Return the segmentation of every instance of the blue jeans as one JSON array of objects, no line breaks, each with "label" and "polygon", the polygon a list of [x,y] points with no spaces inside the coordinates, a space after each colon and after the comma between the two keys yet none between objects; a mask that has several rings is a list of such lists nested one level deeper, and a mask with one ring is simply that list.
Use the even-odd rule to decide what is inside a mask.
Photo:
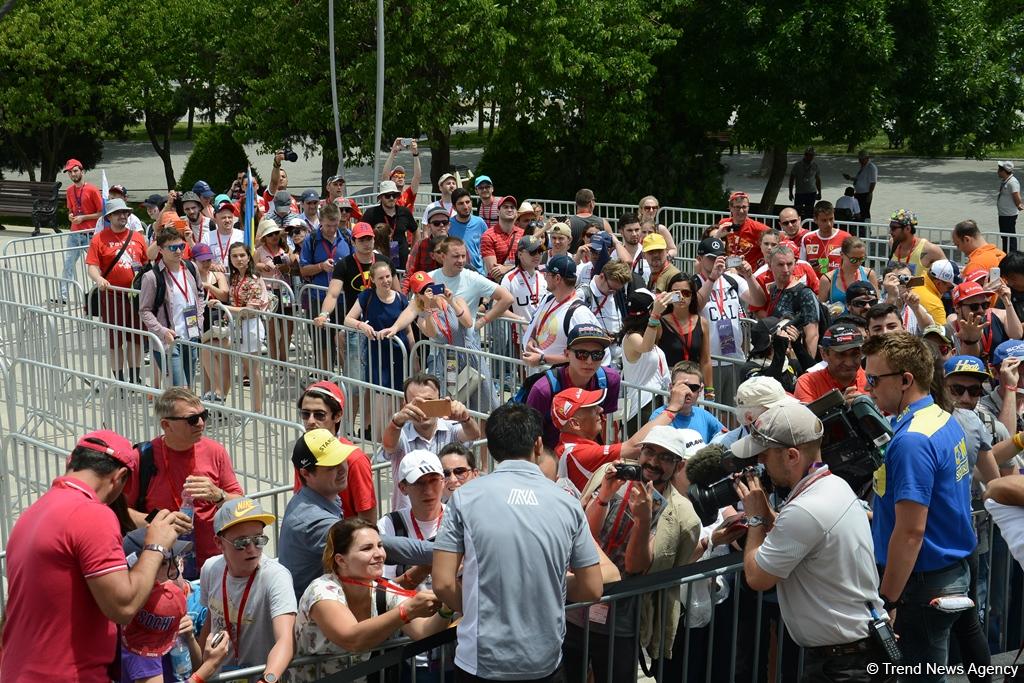
[{"label": "blue jeans", "polygon": [[[67,246],[70,250],[66,252],[62,277],[63,280],[73,280],[75,276],[75,269],[77,262],[86,251],[92,236],[92,231],[84,231],[72,232],[68,239]],[[62,297],[66,298],[68,294],[68,286],[66,282],[60,282],[60,289]]]},{"label": "blue jeans", "polygon": [[[947,568],[928,572],[913,572],[908,580],[897,613],[895,630],[899,635],[905,664],[928,663],[947,664],[951,629],[960,614],[940,611],[928,604],[933,598],[951,595],[968,595],[970,579],[967,560],[961,560]],[[928,674],[924,666],[920,675],[915,675],[913,680],[920,682],[943,683],[946,679],[943,674]]]},{"label": "blue jeans", "polygon": [[[171,348],[169,355],[172,386],[186,386],[191,388],[194,378],[198,352],[196,348],[189,345],[176,343]],[[159,369],[163,370],[163,354],[153,349],[153,359]]]}]

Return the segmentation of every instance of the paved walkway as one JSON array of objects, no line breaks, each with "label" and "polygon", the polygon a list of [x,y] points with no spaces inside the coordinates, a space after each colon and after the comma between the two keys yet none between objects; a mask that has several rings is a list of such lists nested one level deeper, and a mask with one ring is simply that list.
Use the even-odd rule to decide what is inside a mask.
[{"label": "paved walkway", "polygon": [[[892,209],[905,207],[917,212],[922,225],[951,228],[959,220],[972,217],[986,230],[996,231],[995,197],[999,187],[994,160],[982,161],[955,159],[925,159],[910,157],[882,157],[875,160],[879,170],[879,181],[873,206],[875,220],[885,222]],[[109,183],[124,183],[128,188],[132,199],[137,201],[164,185],[162,164],[148,142],[105,142],[104,160],[100,168],[106,168]],[[755,202],[759,200],[766,180],[755,176],[761,161],[761,154],[744,153],[733,156],[723,155],[722,162],[727,168],[725,187],[729,190],[744,190],[751,194]],[[855,173],[857,166],[855,158],[820,155],[817,159],[822,172],[823,197],[834,202],[848,184],[842,177],[842,172]],[[302,159],[297,162],[284,164],[290,175],[290,185],[293,190],[318,187],[320,174],[320,158]],[[349,193],[355,193],[371,185],[372,166],[359,166],[346,169]],[[192,147],[191,142],[175,142],[171,148],[175,172],[180,176]],[[482,154],[480,149],[452,151],[452,163],[474,169]],[[269,155],[259,154],[255,146],[249,145],[245,150],[265,179],[269,178],[272,162]],[[421,154],[424,178],[430,178],[430,150],[425,148]],[[404,152],[398,159],[411,172],[410,155]],[[788,172],[779,199],[787,200]],[[98,184],[100,174],[96,170],[89,173],[89,180]],[[601,198],[624,203],[632,198]],[[789,157],[790,165],[801,157],[798,153]],[[17,179],[24,177],[9,173],[8,178]],[[495,177],[500,192],[501,177]]]}]

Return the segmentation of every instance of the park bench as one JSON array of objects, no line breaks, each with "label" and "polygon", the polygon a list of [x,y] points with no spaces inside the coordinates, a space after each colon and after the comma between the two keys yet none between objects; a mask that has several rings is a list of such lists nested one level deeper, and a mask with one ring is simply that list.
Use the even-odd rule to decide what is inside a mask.
[{"label": "park bench", "polygon": [[[0,215],[31,217],[33,227],[33,234],[38,234],[41,228],[48,227],[58,231],[56,224],[56,214],[61,183],[56,181],[44,182],[17,181],[0,179]],[[1,224],[0,229],[7,229]]]},{"label": "park bench", "polygon": [[729,148],[729,156],[734,155],[734,149],[739,152],[737,144],[732,141],[732,131],[730,130],[711,132],[706,133],[706,138],[712,141],[721,149]]}]

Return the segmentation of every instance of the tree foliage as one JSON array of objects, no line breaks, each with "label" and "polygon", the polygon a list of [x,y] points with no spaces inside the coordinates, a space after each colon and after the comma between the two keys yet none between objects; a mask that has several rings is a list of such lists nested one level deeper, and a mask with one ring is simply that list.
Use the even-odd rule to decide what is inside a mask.
[{"label": "tree foliage", "polygon": [[232,130],[227,126],[215,125],[202,129],[197,133],[193,150],[182,173],[178,186],[181,191],[189,191],[198,180],[206,180],[216,192],[225,192],[236,178],[238,172],[246,169],[250,164],[244,149],[234,138]]}]

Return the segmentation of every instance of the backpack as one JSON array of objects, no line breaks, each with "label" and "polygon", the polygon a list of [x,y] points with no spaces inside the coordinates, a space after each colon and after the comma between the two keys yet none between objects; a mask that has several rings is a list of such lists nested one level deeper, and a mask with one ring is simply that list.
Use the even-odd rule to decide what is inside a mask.
[{"label": "backpack", "polygon": [[[394,531],[394,535],[398,537],[409,537],[408,530],[403,517],[400,511],[396,510],[388,513],[387,515],[391,520]],[[408,567],[405,565],[396,565],[396,575],[399,576],[405,572]],[[378,603],[378,614],[383,614],[386,608],[381,612],[380,603]],[[384,595],[384,591],[378,591],[379,595]]]},{"label": "backpack", "polygon": [[[158,266],[158,262],[151,262],[144,265],[135,276],[132,282],[132,290],[141,291],[142,280],[145,274],[154,270],[156,290],[152,306],[153,310],[160,308],[164,304],[166,296],[166,280],[162,275],[166,270],[161,271]],[[193,263],[187,260],[182,260],[188,270],[192,275],[197,285],[200,281],[196,268]]]},{"label": "backpack", "polygon": [[[561,391],[557,370],[568,366],[567,362],[553,366],[547,370],[536,373],[526,377],[521,387],[508,403],[514,403],[525,404],[533,385],[543,377],[547,377],[551,390],[552,397]],[[597,368],[596,376],[598,385],[598,389],[607,389],[608,385],[607,374],[603,366]]]},{"label": "backpack", "polygon": [[134,507],[137,511],[147,513],[146,504],[146,496],[151,479],[157,472],[155,465],[152,440],[133,444],[133,448],[138,452],[140,457],[139,476],[139,488],[137,498]]}]

